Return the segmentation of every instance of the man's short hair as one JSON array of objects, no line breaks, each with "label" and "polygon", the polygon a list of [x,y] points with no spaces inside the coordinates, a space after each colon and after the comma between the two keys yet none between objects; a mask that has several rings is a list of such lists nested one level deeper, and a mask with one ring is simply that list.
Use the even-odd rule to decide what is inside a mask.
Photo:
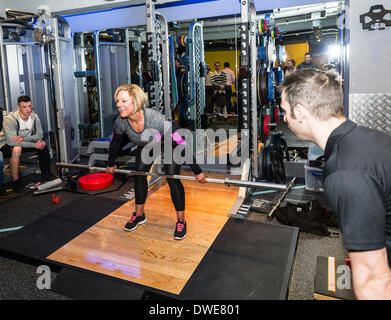
[{"label": "man's short hair", "polygon": [[31,101],[30,97],[26,95],[21,95],[23,96],[19,96],[17,102],[18,102],[18,106],[21,102],[29,102]]},{"label": "man's short hair", "polygon": [[310,52],[306,52],[304,56],[311,56],[312,58],[312,54]]},{"label": "man's short hair", "polygon": [[343,115],[343,101],[342,78],[337,72],[331,71],[326,72],[324,71],[310,68],[298,70],[286,77],[284,81],[279,87],[280,91],[285,94],[285,100],[289,103],[291,110],[291,116],[294,118],[293,110],[298,103],[308,108],[314,117],[321,120],[327,120],[332,117],[339,117]]},{"label": "man's short hair", "polygon": [[229,62],[225,62],[224,65],[224,67],[229,68],[230,66]]}]

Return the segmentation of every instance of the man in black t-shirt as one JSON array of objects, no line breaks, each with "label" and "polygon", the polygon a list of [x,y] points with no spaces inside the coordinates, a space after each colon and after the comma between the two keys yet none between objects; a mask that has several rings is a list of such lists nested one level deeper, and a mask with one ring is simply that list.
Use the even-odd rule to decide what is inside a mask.
[{"label": "man in black t-shirt", "polygon": [[328,199],[339,222],[343,236],[344,245],[348,252],[351,261],[354,291],[358,299],[391,299],[391,160],[391,137],[376,130],[358,126],[353,122],[345,118],[343,111],[343,102],[342,81],[338,73],[309,69],[298,70],[286,78],[281,86],[282,94],[281,106],[285,113],[284,118],[292,132],[300,139],[315,142],[325,153],[326,162],[323,174],[324,189]]}]

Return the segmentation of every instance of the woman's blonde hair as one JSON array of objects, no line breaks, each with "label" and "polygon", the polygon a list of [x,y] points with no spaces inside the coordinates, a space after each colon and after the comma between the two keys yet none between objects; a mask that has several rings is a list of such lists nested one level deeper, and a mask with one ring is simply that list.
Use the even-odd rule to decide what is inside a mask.
[{"label": "woman's blonde hair", "polygon": [[117,96],[120,91],[127,91],[130,97],[133,99],[133,103],[135,108],[135,112],[137,112],[143,108],[147,102],[148,98],[147,94],[137,85],[133,84],[125,84],[120,86],[115,90],[114,97],[115,101],[117,100]]}]

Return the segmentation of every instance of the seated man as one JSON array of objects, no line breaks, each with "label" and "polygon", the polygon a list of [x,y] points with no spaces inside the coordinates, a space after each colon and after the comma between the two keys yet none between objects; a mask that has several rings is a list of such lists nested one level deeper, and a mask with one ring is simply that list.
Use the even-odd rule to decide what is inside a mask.
[{"label": "seated man", "polygon": [[[0,152],[0,197],[2,197],[6,195],[6,191],[3,185],[3,155],[1,151]],[[0,111],[1,113],[1,108]]]},{"label": "seated man", "polygon": [[43,180],[49,180],[55,177],[49,172],[50,161],[50,157],[48,149],[45,142],[42,140],[43,134],[41,123],[37,114],[32,111],[32,106],[31,99],[27,96],[20,96],[18,99],[18,107],[7,115],[3,122],[3,128],[0,134],[0,149],[5,157],[11,157],[10,162],[11,175],[14,183],[14,191],[20,191],[24,188],[19,179],[19,169],[20,159],[22,152],[27,152],[36,151],[38,155],[41,172],[41,176]]},{"label": "seated man", "polygon": [[[0,197],[3,197],[7,195],[7,193],[3,184],[4,183],[3,172],[3,155],[1,151],[0,152]],[[0,132],[2,129],[3,117],[3,113],[1,107],[0,109]]]}]

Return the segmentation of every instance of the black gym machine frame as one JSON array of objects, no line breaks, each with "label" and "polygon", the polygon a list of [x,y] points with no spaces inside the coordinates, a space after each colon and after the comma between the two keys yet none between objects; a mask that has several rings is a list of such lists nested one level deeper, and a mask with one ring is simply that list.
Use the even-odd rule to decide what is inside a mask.
[{"label": "black gym machine frame", "polygon": [[[286,142],[281,132],[271,132],[267,139],[263,139],[262,135],[263,127],[258,127],[258,118],[263,123],[264,112],[258,113],[258,94],[260,83],[257,78],[257,31],[256,14],[254,2],[245,0],[241,2],[241,50],[239,76],[242,81],[242,109],[243,114],[242,125],[243,125],[242,136],[248,137],[250,142],[249,151],[251,162],[251,175],[253,180],[266,180],[278,183],[286,183],[283,159],[287,151]],[[264,144],[258,154],[258,139],[263,140]],[[275,124],[268,123],[269,128],[275,127]],[[271,59],[266,63],[270,64]]]}]

